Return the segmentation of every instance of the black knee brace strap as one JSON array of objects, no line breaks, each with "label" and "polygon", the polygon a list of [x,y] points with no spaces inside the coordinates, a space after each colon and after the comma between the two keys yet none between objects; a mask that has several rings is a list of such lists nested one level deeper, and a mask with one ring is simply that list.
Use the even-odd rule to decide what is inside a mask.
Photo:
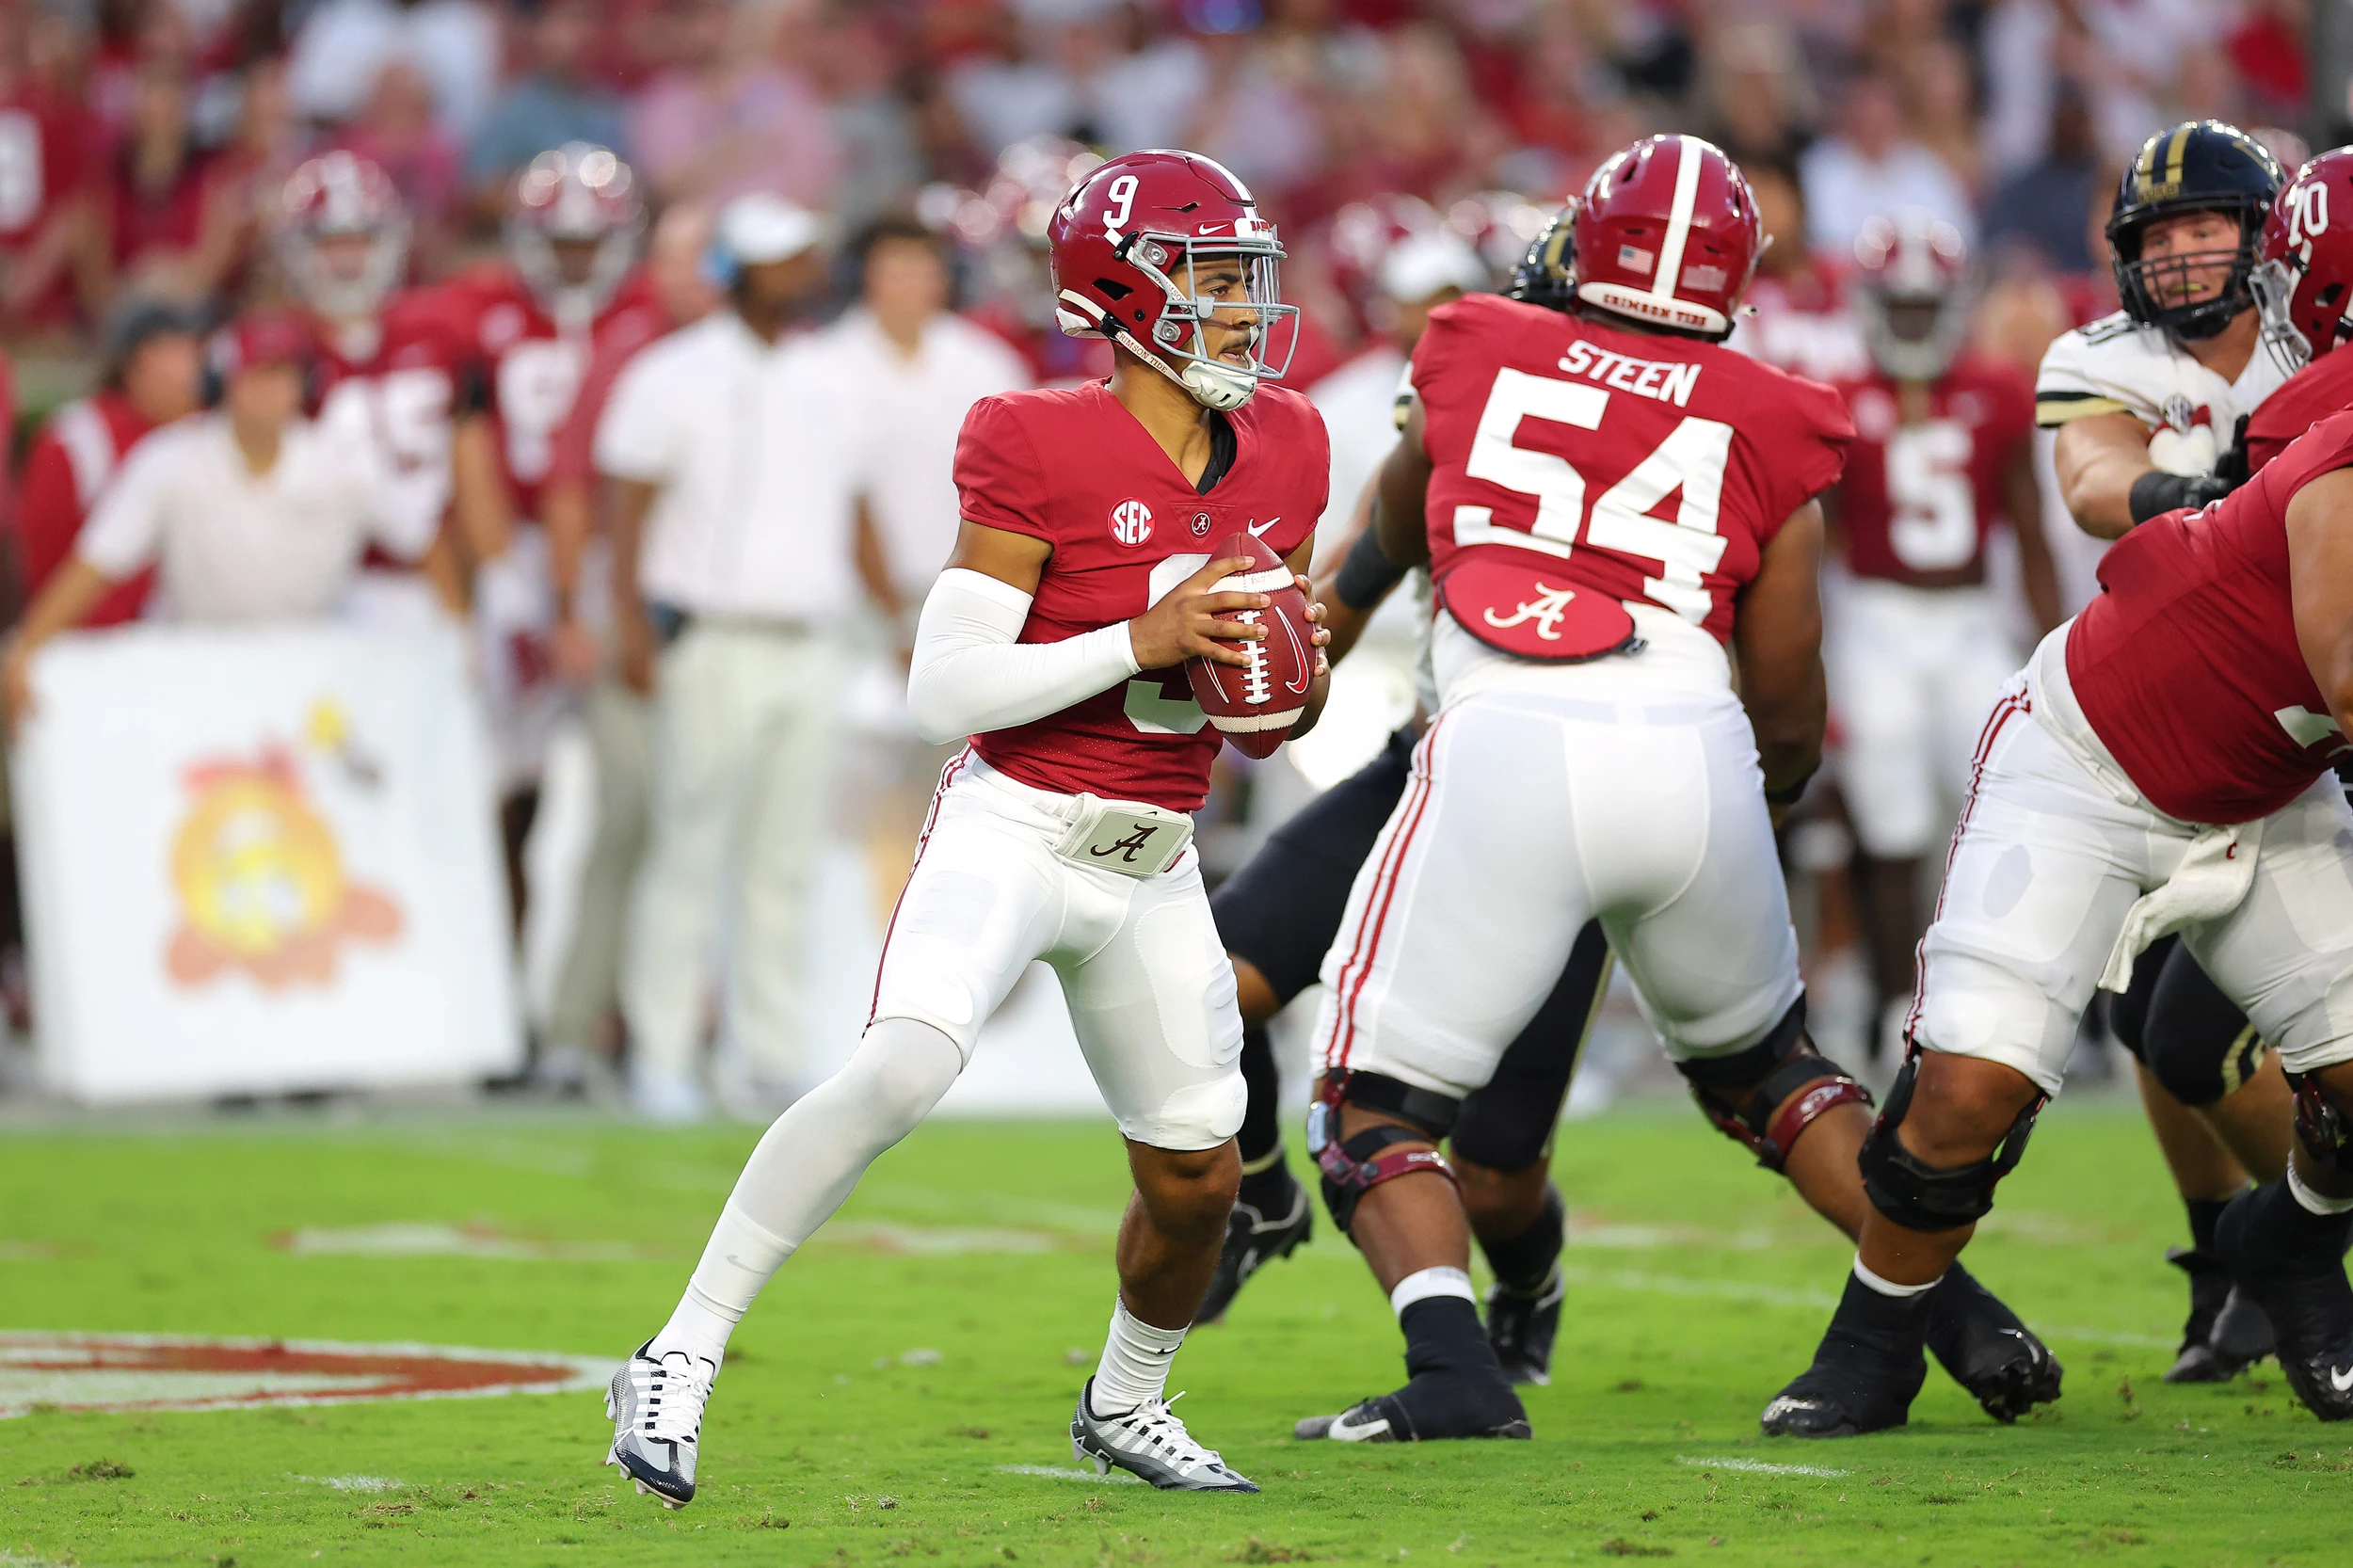
[{"label": "black knee brace strap", "polygon": [[1928,1232],[1947,1230],[1974,1223],[1991,1211],[1996,1183],[2018,1165],[2038,1114],[2049,1096],[2040,1094],[2019,1113],[1993,1153],[1984,1160],[1954,1168],[1929,1165],[1902,1146],[1896,1131],[1907,1114],[1918,1075],[1917,1052],[1909,1055],[1891,1088],[1888,1103],[1865,1138],[1858,1159],[1866,1194],[1882,1217],[1906,1229]]},{"label": "black knee brace strap", "polygon": [[2353,1120],[2325,1096],[2317,1080],[2308,1074],[2291,1073],[2286,1075],[2295,1097],[2295,1129],[2298,1141],[2316,1165],[2330,1171],[2353,1171]]},{"label": "black knee brace strap", "polygon": [[[1780,1173],[1798,1137],[1815,1120],[1838,1106],[1849,1103],[1873,1104],[1869,1091],[1839,1065],[1816,1052],[1803,1032],[1804,1002],[1801,997],[1769,1035],[1753,1046],[1725,1057],[1677,1063],[1701,1110],[1718,1128],[1756,1154],[1760,1166]],[[1745,1102],[1736,1106],[1721,1096],[1721,1089],[1754,1083]]]},{"label": "black knee brace strap", "polygon": [[[1356,1071],[1328,1080],[1317,1104],[1311,1108],[1308,1143],[1321,1174],[1321,1191],[1337,1229],[1350,1235],[1356,1208],[1366,1193],[1385,1182],[1422,1171],[1434,1172],[1460,1188],[1450,1165],[1435,1148],[1401,1149],[1395,1144],[1443,1142],[1460,1112],[1460,1100],[1378,1074]],[[1344,1140],[1333,1139],[1343,1102],[1399,1118],[1414,1126],[1382,1125],[1365,1128]]]}]

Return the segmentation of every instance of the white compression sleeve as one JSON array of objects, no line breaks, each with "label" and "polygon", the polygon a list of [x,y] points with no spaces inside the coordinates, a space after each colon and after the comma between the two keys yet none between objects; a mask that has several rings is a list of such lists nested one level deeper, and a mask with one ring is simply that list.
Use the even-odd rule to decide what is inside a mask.
[{"label": "white compression sleeve", "polygon": [[1139,672],[1127,622],[1060,641],[1027,645],[1016,642],[1034,597],[981,572],[952,568],[941,573],[926,599],[920,618],[908,685],[909,712],[917,729],[927,742],[938,744],[1030,722],[1102,692]]}]

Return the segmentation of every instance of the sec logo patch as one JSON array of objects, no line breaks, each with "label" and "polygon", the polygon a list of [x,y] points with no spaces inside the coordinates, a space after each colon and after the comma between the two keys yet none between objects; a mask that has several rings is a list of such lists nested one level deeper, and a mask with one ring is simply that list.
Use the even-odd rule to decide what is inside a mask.
[{"label": "sec logo patch", "polygon": [[1110,519],[1111,533],[1118,542],[1130,547],[1143,545],[1150,538],[1153,529],[1152,515],[1148,507],[1140,501],[1130,499],[1123,502],[1111,512]]}]

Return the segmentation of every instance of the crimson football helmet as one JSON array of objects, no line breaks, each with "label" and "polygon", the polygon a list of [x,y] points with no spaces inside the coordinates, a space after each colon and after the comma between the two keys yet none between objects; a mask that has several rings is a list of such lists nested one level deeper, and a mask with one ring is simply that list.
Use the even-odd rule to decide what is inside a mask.
[{"label": "crimson football helmet", "polygon": [[2249,283],[2258,304],[2265,344],[2289,373],[2353,339],[2353,148],[2340,148],[2313,157],[2280,190],[2264,221]]},{"label": "crimson football helmet", "polygon": [[[1279,302],[1278,264],[1285,253],[1247,188],[1232,173],[1206,156],[1175,150],[1126,153],[1095,168],[1063,200],[1047,229],[1059,326],[1069,336],[1105,336],[1161,371],[1208,408],[1228,410],[1245,404],[1261,381],[1281,377],[1297,342],[1297,307]],[[1242,363],[1210,356],[1202,328],[1222,311],[1247,316],[1249,334]],[[1241,264],[1243,299],[1222,298],[1199,293],[1196,277],[1209,264],[1229,260]]]},{"label": "crimson football helmet", "polygon": [[1595,171],[1583,191],[1574,228],[1577,299],[1598,310],[1709,340],[1721,340],[1733,329],[1736,312],[1764,247],[1756,204],[1744,175],[1724,152],[1704,139],[1683,134],[1645,137],[1614,154]]},{"label": "crimson football helmet", "polygon": [[1950,367],[1966,340],[1974,291],[1966,245],[1957,227],[1919,209],[1909,209],[1865,220],[1855,238],[1854,296],[1867,350],[1881,373],[1899,381],[1935,382]]},{"label": "crimson football helmet", "polygon": [[[504,226],[505,252],[529,289],[559,321],[584,325],[612,298],[634,264],[647,214],[631,168],[607,148],[576,141],[536,155],[516,182]],[[585,262],[568,265],[557,248],[591,248]]]},{"label": "crimson football helmet", "polygon": [[390,177],[375,162],[339,150],[299,164],[281,186],[268,222],[273,248],[293,294],[323,316],[345,321],[374,316],[405,277],[409,235],[408,216]]}]

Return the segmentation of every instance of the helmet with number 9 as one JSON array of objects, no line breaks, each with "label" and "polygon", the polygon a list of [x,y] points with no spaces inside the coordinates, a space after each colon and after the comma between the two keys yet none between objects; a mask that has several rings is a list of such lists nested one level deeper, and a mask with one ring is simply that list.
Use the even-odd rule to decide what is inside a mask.
[{"label": "helmet with number 9", "polygon": [[1972,296],[1968,252],[1959,229],[1923,210],[1910,209],[1865,220],[1855,238],[1854,296],[1868,353],[1881,371],[1897,381],[1932,383],[1942,376],[1961,351],[1967,335]]},{"label": "helmet with number 9", "polygon": [[[1285,253],[1246,186],[1214,160],[1184,151],[1145,151],[1112,158],[1083,178],[1056,209],[1048,230],[1058,325],[1068,336],[1104,336],[1175,380],[1206,408],[1230,410],[1248,401],[1261,381],[1280,378],[1295,347],[1297,307],[1280,303],[1277,264]],[[1232,260],[1241,265],[1243,302],[1200,294],[1195,279],[1209,263]],[[1241,361],[1209,354],[1203,329],[1222,312],[1250,334]]]},{"label": "helmet with number 9", "polygon": [[[2237,128],[2214,120],[2185,121],[2147,138],[2121,176],[2105,232],[2112,250],[2111,265],[2123,307],[2130,319],[2191,341],[2213,337],[2252,303],[2249,283],[2257,234],[2282,179],[2281,167],[2262,143]],[[2162,219],[2198,213],[2217,213],[2234,218],[2240,234],[2233,248],[2143,257],[2148,228]],[[2207,298],[2186,298],[2198,275],[2219,265],[2229,268],[2220,287]]]},{"label": "helmet with number 9", "polygon": [[1646,137],[1615,153],[1595,171],[1584,189],[1574,223],[1576,297],[1585,305],[1647,325],[1715,342],[1728,335],[1764,245],[1756,203],[1743,174],[1721,150],[1696,136],[1662,135]]},{"label": "helmet with number 9", "polygon": [[2265,345],[2290,373],[2353,339],[2353,148],[2339,148],[2307,161],[2274,200],[2264,222],[2249,284],[2260,310]]},{"label": "helmet with number 9", "polygon": [[[518,273],[545,307],[560,314],[593,315],[610,300],[635,263],[638,239],[645,226],[645,206],[629,166],[608,149],[584,142],[571,142],[536,156],[516,182],[504,227],[504,248]],[[576,252],[568,261],[559,248]]]},{"label": "helmet with number 9", "polygon": [[304,303],[326,317],[347,321],[374,316],[405,278],[410,225],[396,188],[380,166],[348,152],[338,150],[306,161],[296,168],[281,186],[268,223],[272,246],[290,290]]}]

